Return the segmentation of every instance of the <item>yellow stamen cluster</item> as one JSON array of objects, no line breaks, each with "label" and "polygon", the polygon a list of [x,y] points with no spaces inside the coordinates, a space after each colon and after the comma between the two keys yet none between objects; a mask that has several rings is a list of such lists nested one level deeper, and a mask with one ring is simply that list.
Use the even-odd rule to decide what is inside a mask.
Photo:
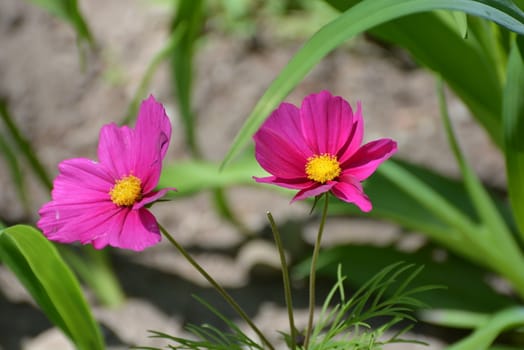
[{"label": "yellow stamen cluster", "polygon": [[341,171],[340,164],[337,159],[337,157],[329,154],[322,154],[320,155],[316,155],[308,158],[305,166],[305,170],[308,179],[318,182],[323,184],[336,178],[340,175]]},{"label": "yellow stamen cluster", "polygon": [[141,196],[141,180],[133,175],[128,175],[130,176],[125,176],[119,180],[116,181],[114,185],[109,192],[111,200],[114,204],[121,206],[130,206],[140,200]]}]

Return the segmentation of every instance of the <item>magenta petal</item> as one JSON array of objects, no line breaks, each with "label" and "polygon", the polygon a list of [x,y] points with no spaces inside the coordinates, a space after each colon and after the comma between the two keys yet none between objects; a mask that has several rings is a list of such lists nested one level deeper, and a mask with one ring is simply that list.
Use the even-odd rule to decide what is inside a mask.
[{"label": "magenta petal", "polygon": [[302,200],[310,197],[314,197],[326,192],[330,191],[336,183],[337,182],[328,182],[328,183],[320,185],[315,183],[312,187],[301,190],[297,193],[291,201],[292,202],[296,201],[297,200]]},{"label": "magenta petal", "polygon": [[115,123],[111,123],[102,127],[99,138],[98,152],[98,156],[100,163],[107,167],[114,179],[119,179],[132,173],[135,173],[135,168],[137,151],[136,142],[136,137],[133,130],[126,126],[118,127]]},{"label": "magenta petal", "polygon": [[153,202],[161,198],[169,191],[177,191],[177,189],[175,188],[163,188],[158,191],[148,193],[148,194],[144,195],[142,199],[138,202],[133,205],[133,209],[136,210],[141,208],[148,204]]},{"label": "magenta petal", "polygon": [[88,159],[80,158],[75,158],[62,161],[59,165],[59,174],[54,181],[54,187],[52,193],[53,200],[57,201],[61,204],[70,203],[89,203],[110,200],[109,192],[114,183],[106,168],[100,164]]},{"label": "magenta petal", "polygon": [[111,203],[61,204],[54,202],[50,202],[42,207],[39,212],[40,218],[37,225],[50,240],[66,243],[70,243],[78,241],[84,244],[90,243],[99,236],[103,236],[112,231],[109,229],[115,226],[114,219],[118,217],[120,209]]},{"label": "magenta petal", "polygon": [[299,178],[305,176],[305,165],[307,161],[307,156],[302,153],[283,135],[277,134],[271,130],[263,128],[255,134],[255,156],[260,165],[268,172],[273,175],[282,178]]},{"label": "magenta petal", "polygon": [[353,113],[349,103],[339,96],[333,96],[327,91],[322,91],[317,94],[312,94],[306,97],[303,102],[300,111],[301,115],[302,131],[309,146],[315,154],[326,154],[337,155],[339,150],[347,141],[350,137],[353,130]]},{"label": "magenta petal", "polygon": [[161,239],[160,231],[156,220],[152,214],[146,209],[143,208],[139,210],[129,210],[125,218],[121,232],[117,235],[111,235],[109,243],[112,246],[137,251],[141,251],[148,247],[157,244]]},{"label": "magenta petal", "polygon": [[337,155],[340,162],[343,163],[349,159],[360,147],[363,139],[364,125],[362,114],[361,102],[357,102],[357,106],[356,111],[353,116],[351,131],[345,143],[338,151]]},{"label": "magenta petal", "polygon": [[136,136],[136,160],[135,175],[139,177],[142,181],[143,191],[146,193],[152,191],[156,186],[160,176],[162,165],[162,161],[167,151],[171,136],[171,125],[169,120],[162,105],[155,100],[153,96],[143,101],[140,108],[135,130]]},{"label": "magenta petal", "polygon": [[[295,105],[287,103],[281,103],[279,107],[270,115],[260,128],[275,135],[284,140],[304,158],[306,159],[314,153],[307,144],[302,131],[302,124],[299,110]],[[257,132],[254,137],[255,141],[259,141],[260,136]]]},{"label": "magenta petal", "polygon": [[370,142],[361,147],[347,162],[342,165],[343,170],[342,175],[350,175],[360,181],[367,179],[377,168],[380,164],[392,156],[397,150],[397,143],[390,139],[382,139]]},{"label": "magenta petal", "polygon": [[137,133],[151,144],[152,137],[159,138],[156,147],[159,147],[161,159],[165,157],[170,142],[172,129],[170,121],[162,104],[156,101],[155,97],[151,95],[141,103],[136,125]]},{"label": "magenta petal", "polygon": [[346,202],[353,203],[360,208],[363,212],[369,212],[372,208],[371,202],[365,193],[363,192],[362,187],[359,182],[338,182],[330,191],[338,198]]},{"label": "magenta petal", "polygon": [[305,189],[315,185],[315,182],[308,180],[304,178],[294,179],[285,179],[279,178],[275,176],[264,177],[262,178],[253,176],[256,182],[261,183],[265,183],[277,185],[285,188],[294,189]]}]

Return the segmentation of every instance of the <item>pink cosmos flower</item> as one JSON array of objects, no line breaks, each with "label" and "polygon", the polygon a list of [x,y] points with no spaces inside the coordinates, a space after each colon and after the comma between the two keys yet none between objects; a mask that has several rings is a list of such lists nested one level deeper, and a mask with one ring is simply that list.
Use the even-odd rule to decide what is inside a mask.
[{"label": "pink cosmos flower", "polygon": [[327,90],[316,94],[311,94],[304,99],[300,108],[288,103],[282,103],[268,118],[254,136],[256,160],[271,176],[260,178],[254,177],[257,182],[274,184],[282,187],[299,190],[292,201],[313,197],[329,191],[341,200],[356,204],[364,213],[373,209],[370,200],[363,191],[361,182],[369,177],[381,163],[390,157],[397,151],[397,143],[390,139],[380,139],[361,146],[363,135],[363,123],[360,102],[354,114],[349,103],[339,96],[332,96]]},{"label": "pink cosmos flower", "polygon": [[39,209],[40,218],[37,225],[48,239],[64,243],[79,241],[83,244],[91,244],[98,250],[108,245],[138,251],[160,242],[161,237],[157,221],[146,206],[163,196],[167,191],[176,189],[171,188],[154,191],[160,176],[163,159],[167,151],[171,135],[171,125],[162,105],[151,96],[141,104],[135,129],[126,126],[118,127],[114,122],[101,128],[98,149],[99,162],[83,158],[75,158],[62,161],[59,165],[59,174],[55,180],[51,196],[52,200]]}]

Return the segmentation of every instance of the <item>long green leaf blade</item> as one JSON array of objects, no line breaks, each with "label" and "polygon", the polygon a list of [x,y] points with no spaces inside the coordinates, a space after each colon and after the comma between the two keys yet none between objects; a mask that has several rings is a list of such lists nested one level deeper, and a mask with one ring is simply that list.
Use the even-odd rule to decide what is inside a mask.
[{"label": "long green leaf blade", "polygon": [[503,96],[503,112],[506,167],[509,195],[514,217],[520,230],[520,236],[524,241],[524,144],[523,140],[524,130],[524,64],[522,54],[515,43],[512,48],[508,64],[507,73],[507,81]]},{"label": "long green leaf blade", "polygon": [[185,130],[186,142],[190,150],[195,156],[199,156],[199,151],[196,138],[195,125],[195,114],[192,107],[193,65],[193,59],[195,48],[195,43],[201,33],[204,23],[204,9],[202,0],[195,0],[193,1],[179,1],[175,18],[173,24],[173,33],[182,28],[181,38],[177,46],[177,50],[174,50],[171,59],[172,79],[180,113]]},{"label": "long green leaf blade", "polygon": [[228,163],[247,143],[258,127],[271,112],[320,60],[328,53],[345,41],[357,34],[388,21],[411,14],[438,9],[457,10],[492,20],[516,32],[524,34],[524,13],[511,2],[488,0],[483,1],[465,0],[365,0],[346,11],[337,18],[323,27],[307,42],[288,63],[266,91],[237,135],[229,151],[225,157],[222,165]]},{"label": "long green leaf blade", "polygon": [[100,331],[83,296],[79,285],[74,275],[64,262],[52,244],[38,231],[30,226],[18,225],[0,231],[0,259],[13,271],[48,317],[59,328],[71,339],[78,349],[87,350],[104,350],[104,343]]}]

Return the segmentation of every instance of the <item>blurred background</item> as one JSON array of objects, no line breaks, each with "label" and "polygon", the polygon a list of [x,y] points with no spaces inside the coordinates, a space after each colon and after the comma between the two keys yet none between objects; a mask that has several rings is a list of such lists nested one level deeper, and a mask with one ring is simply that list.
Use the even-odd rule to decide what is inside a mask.
[{"label": "blurred background", "polygon": [[[103,124],[125,121],[133,98],[145,99],[150,92],[163,103],[173,124],[173,134],[166,164],[175,164],[196,158],[218,163],[223,159],[239,129],[269,84],[306,39],[338,13],[323,1],[288,0],[284,1],[210,0],[201,5],[202,24],[192,44],[193,63],[173,70],[171,56],[156,65],[144,94],[137,93],[152,60],[165,46],[176,19],[177,2],[162,0],[84,0],[78,3],[95,41],[94,50],[78,43],[76,34],[70,25],[28,1],[2,0],[0,6],[0,95],[12,117],[52,178],[57,175],[57,164],[65,158],[84,157],[95,159],[99,131]],[[158,204],[152,209],[158,219],[234,296],[269,336],[278,339],[275,329],[287,327],[277,255],[266,220],[266,211],[271,211],[280,227],[294,265],[300,263],[310,253],[318,223],[316,215],[309,215],[311,203],[289,203],[290,197],[262,185],[233,185],[219,194],[204,187],[186,194],[179,184],[162,179],[183,192],[170,202]],[[397,158],[413,162],[456,179],[459,172],[441,126],[434,77],[418,66],[405,51],[366,36],[357,36],[328,55],[286,99],[298,105],[307,94],[327,89],[354,104],[362,101],[367,140],[386,137],[395,139],[400,146]],[[115,308],[101,305],[87,287],[86,292],[113,350],[133,345],[160,345],[164,342],[148,338],[147,329],[182,335],[185,323],[217,322],[215,317],[190,296],[199,295],[231,317],[235,316],[214,292],[166,242],[140,253],[109,249],[114,270],[127,299]],[[376,272],[391,251],[426,255],[437,265],[459,258],[427,241],[425,236],[392,223],[369,218],[344,216],[328,220],[324,240],[325,247],[348,245],[375,258],[377,265],[348,266],[350,283],[353,270]],[[61,336],[41,313],[13,275],[0,264],[0,349],[64,349]],[[496,190],[505,188],[503,159],[461,102],[450,94],[448,102],[454,127],[465,153],[482,180]],[[37,210],[50,196],[28,167],[21,167],[26,192],[22,198],[5,158],[0,157],[0,221],[6,225],[37,222]],[[429,342],[431,347],[413,345],[413,349],[439,349],[464,333],[420,324],[412,337]],[[299,326],[304,326],[307,304],[307,281],[296,277],[294,284]],[[188,73],[190,106],[180,106],[175,77]],[[188,140],[187,125],[183,122],[184,107],[194,121],[194,140]],[[484,279],[504,295],[509,287],[487,273]],[[327,273],[321,277],[318,295],[323,296],[334,282]],[[462,277],[467,285],[468,275]]]}]

